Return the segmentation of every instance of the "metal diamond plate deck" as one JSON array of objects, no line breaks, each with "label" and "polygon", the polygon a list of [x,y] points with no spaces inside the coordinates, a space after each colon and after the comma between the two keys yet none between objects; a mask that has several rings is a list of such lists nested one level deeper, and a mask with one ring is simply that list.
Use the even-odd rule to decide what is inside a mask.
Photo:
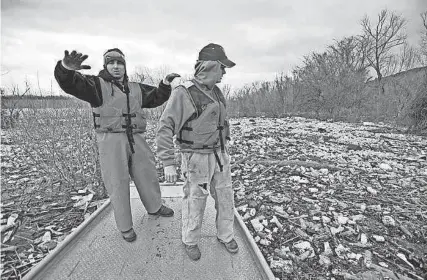
[{"label": "metal diamond plate deck", "polygon": [[112,209],[105,210],[97,221],[90,224],[79,237],[74,240],[50,262],[42,268],[41,272],[34,279],[53,280],[70,279],[83,280],[110,279],[114,280],[127,279],[173,280],[177,279],[202,279],[206,280],[225,279],[230,279],[254,280],[263,279],[259,270],[259,266],[251,253],[250,248],[246,243],[241,230],[236,229],[236,239],[240,247],[239,253],[235,255],[229,254],[216,238],[214,200],[209,196],[205,213],[202,230],[202,238],[199,246],[202,253],[202,258],[198,262],[191,261],[185,253],[181,240],[181,214],[182,186],[162,186],[162,195],[164,202],[176,211],[174,217],[167,218],[148,216],[134,187],[131,188],[131,202],[134,226],[137,237],[136,241],[132,243],[125,242],[116,228]]}]

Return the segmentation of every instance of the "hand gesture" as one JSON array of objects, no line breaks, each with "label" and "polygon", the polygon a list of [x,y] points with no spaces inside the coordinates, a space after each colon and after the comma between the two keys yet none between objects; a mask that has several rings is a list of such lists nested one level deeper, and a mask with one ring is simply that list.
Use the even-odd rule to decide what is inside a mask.
[{"label": "hand gesture", "polygon": [[73,50],[70,55],[66,49],[64,57],[62,61],[64,65],[67,68],[74,70],[90,69],[92,68],[88,65],[81,65],[83,61],[87,59],[89,55],[83,55]]},{"label": "hand gesture", "polygon": [[164,80],[168,83],[170,84],[175,78],[180,77],[182,77],[178,74],[176,73],[172,73],[167,75],[166,76]]},{"label": "hand gesture", "polygon": [[164,167],[165,180],[168,182],[175,183],[177,180],[177,174],[175,165],[172,165]]}]

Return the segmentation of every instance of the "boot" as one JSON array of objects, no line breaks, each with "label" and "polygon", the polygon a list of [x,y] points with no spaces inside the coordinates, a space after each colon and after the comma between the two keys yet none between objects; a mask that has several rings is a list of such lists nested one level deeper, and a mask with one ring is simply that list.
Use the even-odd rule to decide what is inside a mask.
[{"label": "boot", "polygon": [[157,212],[153,213],[147,213],[150,215],[156,215],[164,217],[170,217],[174,215],[174,211],[170,208],[164,205],[161,205],[160,209]]},{"label": "boot", "polygon": [[187,255],[189,256],[191,260],[196,261],[200,259],[201,255],[201,253],[197,244],[195,245],[188,245],[184,244]]},{"label": "boot", "polygon": [[238,246],[237,242],[233,238],[231,241],[227,242],[221,241],[223,240],[218,239],[219,242],[223,244],[228,252],[233,254],[237,253],[239,249]]},{"label": "boot", "polygon": [[137,236],[136,235],[136,234],[132,227],[130,230],[123,232],[122,231],[122,236],[127,242],[131,242],[135,241]]}]

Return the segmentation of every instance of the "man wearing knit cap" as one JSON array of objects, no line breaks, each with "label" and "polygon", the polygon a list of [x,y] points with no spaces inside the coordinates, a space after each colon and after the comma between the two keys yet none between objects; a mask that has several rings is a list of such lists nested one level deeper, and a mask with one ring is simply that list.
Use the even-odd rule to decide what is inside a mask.
[{"label": "man wearing knit cap", "polygon": [[215,201],[217,238],[229,253],[238,253],[238,246],[234,238],[234,200],[231,179],[230,157],[227,148],[229,137],[229,126],[226,114],[225,99],[221,91],[215,84],[220,83],[226,68],[232,68],[236,64],[228,59],[223,48],[219,45],[210,43],[200,51],[195,68],[194,78],[175,88],[160,119],[156,140],[158,156],[163,162],[166,181],[175,182],[177,179],[174,150],[173,137],[176,134],[176,143],[179,147],[182,154],[181,170],[186,179],[183,187],[184,193],[182,208],[182,239],[187,255],[193,260],[199,260],[202,255],[198,246],[201,236],[201,229],[207,197],[210,193]]},{"label": "man wearing knit cap", "polygon": [[171,92],[170,82],[181,75],[173,73],[166,76],[160,83],[158,87],[128,81],[125,56],[120,49],[114,48],[107,51],[104,55],[104,69],[96,76],[80,74],[79,70],[92,68],[81,63],[89,57],[73,50],[70,54],[67,50],[63,59],[57,63],[54,73],[56,79],[61,88],[67,93],[91,104],[93,115],[93,120],[96,133],[102,177],[113,207],[117,227],[126,241],[130,242],[136,240],[136,234],[133,229],[132,217],[130,203],[130,177],[134,181],[141,200],[148,213],[152,215],[169,217],[174,215],[173,210],[162,204],[160,189],[155,163],[154,156],[145,139],[146,121],[143,109],[158,107],[169,99]]}]

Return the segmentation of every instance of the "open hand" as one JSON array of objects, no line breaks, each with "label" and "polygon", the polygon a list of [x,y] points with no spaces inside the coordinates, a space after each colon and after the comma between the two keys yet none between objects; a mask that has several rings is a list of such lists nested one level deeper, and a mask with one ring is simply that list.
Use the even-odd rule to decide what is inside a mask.
[{"label": "open hand", "polygon": [[75,70],[90,69],[92,68],[88,65],[81,65],[83,61],[87,59],[89,55],[83,55],[79,53],[74,50],[70,53],[66,50],[65,49],[65,54],[63,59],[62,61],[65,66],[70,69]]}]

